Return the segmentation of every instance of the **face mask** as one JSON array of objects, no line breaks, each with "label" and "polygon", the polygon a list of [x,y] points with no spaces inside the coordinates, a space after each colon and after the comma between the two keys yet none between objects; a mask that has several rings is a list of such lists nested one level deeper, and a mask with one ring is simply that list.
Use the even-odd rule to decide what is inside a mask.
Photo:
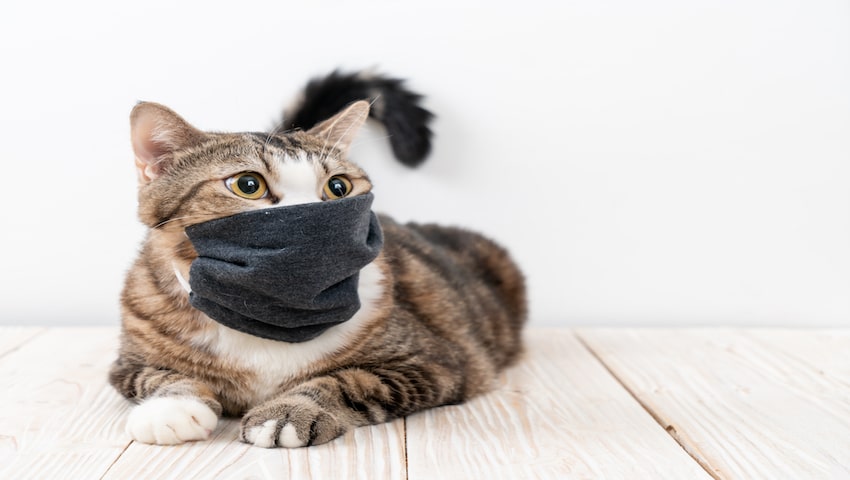
[{"label": "face mask", "polygon": [[343,199],[251,211],[190,226],[185,231],[199,254],[190,267],[190,304],[223,325],[254,336],[289,342],[301,342],[313,339],[329,328],[350,319],[361,308],[357,289],[359,271],[376,258],[382,247],[383,237],[377,217],[370,209],[374,196],[370,193]]}]

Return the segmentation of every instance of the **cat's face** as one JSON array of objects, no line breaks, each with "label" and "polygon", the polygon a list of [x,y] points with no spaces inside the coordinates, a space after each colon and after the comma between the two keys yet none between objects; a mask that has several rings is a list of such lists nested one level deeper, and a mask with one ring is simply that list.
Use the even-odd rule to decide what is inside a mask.
[{"label": "cat's face", "polygon": [[363,170],[346,158],[352,140],[368,114],[368,103],[358,101],[330,119],[305,132],[294,132],[278,134],[243,133],[229,134],[203,132],[194,128],[172,111],[160,105],[149,103],[138,104],[131,115],[131,131],[139,178],[139,217],[149,227],[165,231],[182,231],[186,226],[251,210],[321,201],[328,201],[369,192],[372,184]]}]

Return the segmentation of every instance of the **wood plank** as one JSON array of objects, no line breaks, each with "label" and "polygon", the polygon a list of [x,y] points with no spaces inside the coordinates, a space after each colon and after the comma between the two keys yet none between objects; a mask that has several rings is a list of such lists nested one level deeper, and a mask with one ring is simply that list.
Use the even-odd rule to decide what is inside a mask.
[{"label": "wood plank", "polygon": [[223,421],[211,441],[193,443],[175,447],[160,447],[134,443],[123,431],[130,404],[114,391],[106,382],[108,368],[116,354],[118,330],[113,328],[76,328],[72,329],[52,329],[43,336],[0,360],[0,473],[0,478],[99,478],[106,473],[106,478],[308,478],[335,478],[406,479],[404,460],[404,420],[378,426],[362,428],[326,445],[294,450],[280,449],[271,450],[252,447],[238,441],[238,420]]},{"label": "wood plank", "polygon": [[118,329],[114,328],[56,328],[48,331],[0,359],[0,478],[99,478],[130,442],[122,432],[120,419],[126,415],[126,405],[122,398],[107,385],[106,372],[116,353]]},{"label": "wood plank", "polygon": [[772,350],[777,354],[787,356],[789,361],[807,363],[816,367],[821,372],[846,384],[850,385],[850,353],[847,349],[850,344],[850,329],[815,329],[807,330],[787,329],[754,329],[738,331],[739,333],[758,343]]},{"label": "wood plank", "polygon": [[0,327],[0,358],[13,351],[38,335],[45,332],[47,328],[38,327],[10,326]]},{"label": "wood plank", "polygon": [[178,446],[153,446],[134,442],[108,472],[103,480],[135,478],[143,478],[147,480],[179,478],[184,479],[330,479],[406,479],[404,459],[404,429],[403,420],[381,425],[359,428],[334,441],[322,445],[296,449],[265,449],[242,443],[238,440],[239,421],[235,419],[221,421],[210,441],[194,442]]},{"label": "wood plank", "polygon": [[672,435],[718,478],[789,478],[850,478],[850,331],[819,332],[802,330],[660,329],[591,329],[579,331],[580,337]]},{"label": "wood plank", "polygon": [[527,331],[527,354],[521,363],[503,374],[497,390],[463,405],[440,408],[411,416],[407,419],[408,473],[411,479],[437,478],[441,479],[632,478],[711,479],[617,382],[568,330],[535,330]]}]

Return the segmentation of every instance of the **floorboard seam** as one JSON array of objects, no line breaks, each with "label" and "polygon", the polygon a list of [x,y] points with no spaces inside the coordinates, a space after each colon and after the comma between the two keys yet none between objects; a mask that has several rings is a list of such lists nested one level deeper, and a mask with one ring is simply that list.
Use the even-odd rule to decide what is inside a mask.
[{"label": "floorboard seam", "polygon": [[409,480],[410,476],[408,464],[408,449],[407,426],[407,418],[406,415],[403,419],[403,447],[404,465],[405,479]]},{"label": "floorboard seam", "polygon": [[637,395],[606,363],[578,332],[573,331],[573,334],[578,341],[600,364],[653,419],[685,452],[691,458],[710,476],[716,480],[722,480],[704,460],[693,454],[688,448],[684,442],[676,433],[675,427],[671,425],[665,425],[665,422],[646,404]]},{"label": "floorboard seam", "polygon": [[129,448],[133,441],[129,441],[122,450],[110,464],[104,472],[99,478],[99,480],[103,480],[109,472],[125,453]]}]

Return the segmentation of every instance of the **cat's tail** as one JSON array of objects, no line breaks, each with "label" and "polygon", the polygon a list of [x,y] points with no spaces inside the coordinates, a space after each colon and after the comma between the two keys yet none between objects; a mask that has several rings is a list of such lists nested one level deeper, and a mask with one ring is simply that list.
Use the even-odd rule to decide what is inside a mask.
[{"label": "cat's tail", "polygon": [[284,112],[282,127],[286,129],[298,128],[306,130],[323,120],[331,117],[351,102],[359,100],[367,100],[371,102],[370,117],[383,124],[387,131],[392,149],[396,158],[402,163],[411,167],[419,166],[430,152],[432,133],[428,125],[433,117],[432,113],[420,106],[422,96],[405,88],[403,80],[368,72],[342,73],[337,70],[324,77],[315,78],[308,83],[297,102]]}]

